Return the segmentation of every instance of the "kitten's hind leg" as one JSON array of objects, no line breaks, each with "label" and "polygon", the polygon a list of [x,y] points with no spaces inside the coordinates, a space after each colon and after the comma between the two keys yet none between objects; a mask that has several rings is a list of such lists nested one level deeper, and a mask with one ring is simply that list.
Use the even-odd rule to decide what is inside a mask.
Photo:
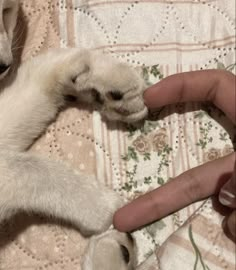
[{"label": "kitten's hind leg", "polygon": [[134,270],[137,264],[137,254],[136,245],[135,241],[130,234],[121,233],[114,230],[110,230],[100,235],[92,237],[88,246],[84,259],[82,263],[82,269],[85,270]]}]

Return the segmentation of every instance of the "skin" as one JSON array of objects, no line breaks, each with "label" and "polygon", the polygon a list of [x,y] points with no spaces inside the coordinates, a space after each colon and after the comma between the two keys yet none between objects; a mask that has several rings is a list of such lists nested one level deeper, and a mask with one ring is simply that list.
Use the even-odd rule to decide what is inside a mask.
[{"label": "skin", "polygon": [[[223,223],[223,228],[228,237],[235,242],[236,238],[236,179],[234,174],[236,157],[235,153],[232,154],[197,167],[183,173],[165,185],[138,198],[120,209],[115,213],[113,221],[115,228],[121,231],[126,232],[135,230],[143,226],[160,219],[190,204],[204,199],[211,196],[216,198],[217,203],[223,211],[225,218]],[[147,89],[144,94],[145,103],[151,109],[180,102],[195,101],[210,101],[223,111],[230,120],[235,124],[236,118],[235,75],[229,72],[220,70],[208,70],[204,71],[199,71],[183,73],[170,76]]]}]

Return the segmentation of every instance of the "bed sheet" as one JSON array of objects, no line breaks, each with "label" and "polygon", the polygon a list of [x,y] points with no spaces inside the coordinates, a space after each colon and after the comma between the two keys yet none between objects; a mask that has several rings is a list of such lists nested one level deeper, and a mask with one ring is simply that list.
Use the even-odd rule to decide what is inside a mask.
[{"label": "bed sheet", "polygon": [[[88,48],[109,53],[120,60],[143,68],[145,78],[152,84],[171,74],[184,71],[214,68],[226,69],[235,72],[235,0],[178,0],[174,1],[156,0],[60,0],[22,0],[16,36],[20,40],[24,36],[24,44],[22,50],[22,61],[45,51],[49,48],[64,47]],[[30,151],[38,153],[56,160],[61,160],[83,173],[96,175],[98,181],[111,187],[128,201],[148,191],[160,186],[186,170],[229,153],[233,151],[233,144],[236,140],[234,128],[220,111],[208,104],[190,103],[169,106],[156,111],[140,130],[117,123],[108,123],[102,119],[98,113],[85,108],[69,108],[61,113],[56,121],[49,126],[45,134],[35,143]],[[224,236],[221,228],[222,216],[213,209],[211,199],[189,206],[135,233],[138,249],[138,257],[140,269],[151,270],[157,269],[164,270],[201,270],[235,270],[235,245]],[[74,270],[80,269],[80,262],[88,241],[75,230],[56,223],[41,216],[30,217],[21,213],[0,226],[0,270]]]}]

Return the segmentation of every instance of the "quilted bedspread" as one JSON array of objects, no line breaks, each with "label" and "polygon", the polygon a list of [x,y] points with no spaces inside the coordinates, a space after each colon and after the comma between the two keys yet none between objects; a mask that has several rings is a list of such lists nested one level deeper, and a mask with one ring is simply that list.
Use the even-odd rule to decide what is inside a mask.
[{"label": "quilted bedspread", "polygon": [[[152,84],[171,74],[184,71],[214,68],[227,69],[235,73],[235,0],[229,0],[80,0],[22,0],[16,35],[16,39],[24,41],[20,48],[23,61],[50,48],[63,47],[89,48],[109,53],[120,60],[135,66],[142,66],[147,80]],[[223,114],[209,104],[189,103],[169,106],[157,111],[140,130],[116,123],[107,123],[102,120],[98,112],[92,112],[83,108],[69,108],[61,113],[56,121],[49,126],[45,134],[35,143],[30,151],[58,160],[62,160],[83,173],[96,175],[98,181],[107,185],[129,201],[146,192],[160,186],[188,169],[232,152],[235,139],[235,129]],[[138,260],[145,270],[235,270],[235,246],[222,232],[221,224],[223,217],[213,209],[211,200],[209,199],[189,206],[135,233],[138,249]],[[81,261],[88,239],[83,238],[77,230],[64,226],[44,217],[21,214],[0,225],[0,270],[79,270]]]}]

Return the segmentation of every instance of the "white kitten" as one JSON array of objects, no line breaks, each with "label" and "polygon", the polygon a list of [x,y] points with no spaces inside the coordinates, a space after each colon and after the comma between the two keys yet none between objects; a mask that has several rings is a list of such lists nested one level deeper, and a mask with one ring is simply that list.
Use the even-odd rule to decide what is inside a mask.
[{"label": "white kitten", "polygon": [[94,181],[87,176],[75,174],[61,165],[24,152],[55,117],[60,107],[64,105],[66,95],[70,94],[82,99],[87,102],[97,102],[103,113],[110,118],[130,121],[139,120],[145,116],[147,111],[142,98],[143,85],[142,81],[135,71],[123,64],[116,63],[113,59],[107,56],[87,51],[80,51],[76,49],[58,49],[37,57],[25,63],[20,67],[15,81],[2,92],[0,99],[0,170],[1,174],[0,183],[0,218],[2,219],[20,209],[27,211],[37,211],[71,221],[84,233],[96,233],[106,230],[111,223],[113,213],[121,204],[120,200],[116,194],[104,187],[97,187]]},{"label": "white kitten", "polygon": [[[84,102],[94,104],[109,120],[118,120],[126,122],[134,122],[144,118],[148,112],[143,100],[144,82],[136,71],[124,64],[118,63],[113,59],[103,54],[75,49],[57,49],[32,59],[21,66],[13,83],[1,91],[0,99],[0,222],[20,210],[28,212],[37,212],[71,222],[84,234],[100,233],[108,229],[112,221],[113,214],[123,203],[116,193],[103,186],[99,186],[93,177],[76,173],[63,165],[25,152],[32,143],[45,129],[50,122],[54,120],[60,108],[65,105],[65,96],[72,95]],[[85,270],[106,270],[105,266],[107,262],[115,270],[131,270],[134,264],[133,247],[125,234],[120,234],[116,232],[110,232],[100,238],[94,238],[91,243],[87,258],[92,259],[92,264],[84,264]],[[5,33],[0,35],[0,58],[2,65],[0,63],[0,71],[2,78],[8,72],[12,59],[10,50],[13,32],[16,21],[17,1],[11,0],[0,0],[0,7],[2,11],[2,20],[5,27]],[[91,254],[91,248],[97,245],[98,239],[102,252]],[[107,257],[105,250],[113,252]]]}]

